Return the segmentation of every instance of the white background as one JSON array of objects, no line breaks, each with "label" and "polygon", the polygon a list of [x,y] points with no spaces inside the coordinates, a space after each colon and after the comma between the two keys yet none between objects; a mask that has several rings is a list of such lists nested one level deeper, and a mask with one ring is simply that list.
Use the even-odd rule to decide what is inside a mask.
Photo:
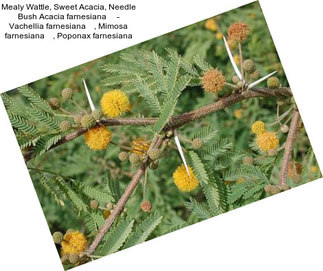
[{"label": "white background", "polygon": [[[322,216],[323,199],[322,195],[323,187],[322,179],[192,226],[82,266],[73,270],[222,270],[322,270],[323,223]],[[3,41],[3,31],[8,15],[1,14],[0,19],[1,34],[0,43],[0,74],[1,78],[0,91],[2,92],[129,46],[250,2],[240,0],[180,1],[168,0],[158,1],[144,0],[132,1],[116,1],[137,4],[138,9],[127,21],[135,35],[133,40],[84,42],[22,41]],[[0,197],[0,231],[1,235],[0,256],[0,270],[63,270],[39,203],[2,103],[0,101],[0,176],[1,180]],[[323,168],[322,93],[322,42],[321,1],[317,0],[298,1],[288,0],[283,1],[261,0],[261,4],[275,43],[298,105],[313,147],[322,169]],[[57,0],[56,3],[71,2]]]}]

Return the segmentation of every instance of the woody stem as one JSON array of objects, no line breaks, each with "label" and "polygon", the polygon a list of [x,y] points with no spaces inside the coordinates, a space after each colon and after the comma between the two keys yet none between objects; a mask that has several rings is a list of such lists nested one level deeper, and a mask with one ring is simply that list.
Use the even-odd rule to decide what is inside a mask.
[{"label": "woody stem", "polygon": [[[136,172],[132,178],[125,191],[118,201],[113,211],[110,215],[106,220],[104,224],[100,229],[98,233],[93,241],[86,251],[85,254],[89,255],[93,253],[96,249],[107,232],[112,225],[116,218],[122,211],[129,198],[135,189],[140,180],[144,174],[150,162],[149,158],[146,162],[142,162]],[[164,140],[157,134],[152,141],[150,148],[159,148]]]},{"label": "woody stem", "polygon": [[295,141],[298,128],[298,123],[300,118],[300,114],[296,109],[293,113],[293,115],[289,131],[286,142],[285,143],[285,150],[283,158],[282,163],[279,180],[279,184],[282,185],[286,183],[286,180],[288,172],[288,166],[290,159],[293,147],[293,145]]},{"label": "woody stem", "polygon": [[[198,109],[175,116],[171,117],[169,121],[166,125],[164,129],[167,130],[172,130],[180,127],[195,120],[200,119],[212,113],[216,112],[225,108],[240,101],[251,98],[264,97],[290,97],[292,96],[290,88],[279,88],[274,90],[266,88],[252,88],[252,90],[249,90],[242,93],[233,94],[227,97],[222,98],[216,102],[202,107]],[[141,126],[154,125],[158,118],[110,118],[100,120],[97,125],[111,126],[132,125]],[[55,144],[50,147],[51,149],[58,146],[68,142],[76,138],[85,133],[88,130],[84,128],[80,128],[80,129],[74,132],[63,137]],[[33,150],[32,150],[24,154],[25,163],[33,158]]]}]

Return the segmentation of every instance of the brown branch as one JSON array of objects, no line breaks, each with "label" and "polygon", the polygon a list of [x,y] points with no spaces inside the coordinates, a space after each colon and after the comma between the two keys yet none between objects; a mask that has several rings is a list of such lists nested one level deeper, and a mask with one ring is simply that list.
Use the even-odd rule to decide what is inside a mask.
[{"label": "brown branch", "polygon": [[[149,158],[146,162],[142,162],[139,167],[123,194],[120,198],[115,207],[110,215],[106,220],[104,225],[100,229],[98,233],[93,241],[84,254],[88,255],[92,254],[96,249],[111,226],[116,218],[121,212],[140,180],[144,174],[150,162]],[[157,135],[153,140],[150,148],[159,148],[164,140],[161,137]]]},{"label": "brown branch", "polygon": [[291,122],[289,131],[286,142],[285,143],[285,150],[283,158],[282,163],[279,180],[279,185],[284,185],[286,182],[287,175],[288,173],[289,163],[293,147],[293,145],[295,141],[298,128],[298,124],[300,117],[299,113],[296,109],[293,113],[292,121]]},{"label": "brown branch", "polygon": [[[227,97],[221,99],[213,104],[207,105],[193,111],[181,114],[177,116],[173,116],[165,127],[166,130],[168,130],[180,127],[190,122],[204,117],[207,115],[223,109],[233,104],[246,99],[260,97],[291,97],[292,95],[290,88],[281,88],[272,90],[267,88],[254,88],[250,91],[246,91],[240,94],[233,94]],[[132,125],[143,126],[148,125],[152,125],[156,122],[157,118],[110,118],[101,120],[98,125],[111,126]],[[70,141],[80,136],[86,132],[86,128],[80,128],[80,129],[72,133],[65,136],[61,139],[55,144],[50,147],[51,149]],[[24,154],[25,163],[33,158],[33,150],[32,150]]]}]

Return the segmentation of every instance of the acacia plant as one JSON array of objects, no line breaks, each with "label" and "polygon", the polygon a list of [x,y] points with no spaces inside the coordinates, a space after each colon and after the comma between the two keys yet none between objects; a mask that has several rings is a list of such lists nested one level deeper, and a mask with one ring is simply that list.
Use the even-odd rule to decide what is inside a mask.
[{"label": "acacia plant", "polygon": [[[261,77],[259,70],[252,59],[243,59],[243,47],[251,33],[248,24],[239,22],[232,24],[223,40],[227,54],[227,61],[231,61],[235,74],[231,80],[218,68],[211,66],[204,58],[196,54],[191,62],[178,54],[176,50],[167,49],[167,54],[162,56],[151,50],[138,50],[120,54],[120,62],[105,64],[103,68],[107,75],[102,84],[107,91],[100,99],[100,103],[94,103],[84,80],[84,86],[87,97],[68,88],[63,89],[60,96],[44,99],[28,85],[19,88],[15,98],[3,93],[2,98],[36,188],[45,191],[45,197],[52,197],[61,208],[67,207],[76,211],[80,226],[76,229],[70,229],[65,232],[55,231],[52,237],[57,244],[64,267],[69,268],[142,242],[148,239],[219,214],[273,194],[286,190],[302,181],[308,181],[314,171],[314,156],[311,149],[299,150],[304,144],[297,140],[306,138],[298,110],[289,87],[282,86],[278,77],[273,76],[274,72]],[[250,123],[249,148],[245,150],[235,148],[235,140],[225,136],[216,124],[217,114],[230,115],[230,108],[242,103],[249,107],[255,101],[266,100],[278,107],[270,123],[258,118]],[[181,111],[186,106],[179,106],[183,92],[204,91],[208,104],[201,106],[197,102],[193,110]],[[42,167],[49,155],[53,155],[53,163],[59,163],[61,171]],[[239,60],[236,64],[228,43],[237,43]],[[79,178],[72,178],[68,172],[73,172],[76,177],[79,169],[87,166],[90,159],[94,161]],[[234,110],[235,122],[244,121],[242,108]],[[85,143],[71,144],[83,135]],[[89,108],[79,104],[82,99],[89,102]],[[81,158],[75,162],[73,154],[78,152]],[[302,163],[295,160],[301,152]],[[92,181],[92,175],[101,177]],[[267,87],[260,87],[266,81]],[[212,27],[212,23],[208,21],[208,27]],[[124,181],[118,181],[121,175]],[[116,164],[115,155],[119,160]]]}]

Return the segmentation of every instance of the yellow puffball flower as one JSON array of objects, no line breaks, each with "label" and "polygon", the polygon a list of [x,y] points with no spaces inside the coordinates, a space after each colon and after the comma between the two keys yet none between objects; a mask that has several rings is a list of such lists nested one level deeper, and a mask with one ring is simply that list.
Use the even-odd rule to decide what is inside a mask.
[{"label": "yellow puffball flower", "polygon": [[126,94],[120,90],[117,89],[104,93],[101,99],[101,107],[102,111],[106,116],[111,117],[116,117],[120,116],[123,112],[129,111],[130,107],[130,103],[128,98]]},{"label": "yellow puffball flower", "polygon": [[147,152],[150,146],[151,142],[144,139],[145,138],[139,137],[137,138],[131,142],[131,153],[133,153],[142,156]]},{"label": "yellow puffball flower", "polygon": [[180,190],[184,192],[188,192],[192,191],[198,187],[199,183],[199,182],[196,176],[191,168],[189,166],[188,168],[190,175],[190,177],[188,174],[184,165],[182,165],[178,167],[173,174],[173,179],[175,184],[178,188]]},{"label": "yellow puffball flower", "polygon": [[257,135],[256,141],[258,146],[261,151],[268,151],[277,148],[279,141],[275,133],[267,131]]},{"label": "yellow puffball flower", "polygon": [[80,256],[80,254],[84,251],[86,247],[87,241],[83,233],[82,233],[78,231],[68,231],[64,236],[64,238],[61,244],[61,256],[65,255],[76,254]]},{"label": "yellow puffball flower", "polygon": [[234,61],[238,66],[240,62],[240,57],[238,55],[234,55],[233,57]]},{"label": "yellow puffball flower", "polygon": [[106,127],[100,126],[101,127],[96,127],[89,130],[85,133],[85,141],[89,148],[93,150],[102,150],[106,149],[106,148],[110,142],[111,138],[111,134],[110,130]]},{"label": "yellow puffball flower", "polygon": [[205,23],[205,28],[212,31],[216,31],[218,28],[218,26],[215,20],[213,19],[208,19]]},{"label": "yellow puffball flower", "polygon": [[222,32],[218,32],[215,34],[215,38],[218,40],[222,40],[223,38],[223,33]]},{"label": "yellow puffball flower", "polygon": [[265,123],[261,121],[257,121],[253,123],[251,127],[251,131],[256,134],[258,135],[264,133],[266,131],[265,127]]},{"label": "yellow puffball flower", "polygon": [[312,174],[313,173],[316,173],[318,170],[319,169],[315,166],[311,166],[310,170]]},{"label": "yellow puffball flower", "polygon": [[236,41],[234,40],[230,40],[230,38],[227,42],[230,49],[231,50],[235,49],[236,45]]},{"label": "yellow puffball flower", "polygon": [[242,117],[243,110],[242,109],[238,109],[234,111],[234,115],[237,119],[241,119]]}]

